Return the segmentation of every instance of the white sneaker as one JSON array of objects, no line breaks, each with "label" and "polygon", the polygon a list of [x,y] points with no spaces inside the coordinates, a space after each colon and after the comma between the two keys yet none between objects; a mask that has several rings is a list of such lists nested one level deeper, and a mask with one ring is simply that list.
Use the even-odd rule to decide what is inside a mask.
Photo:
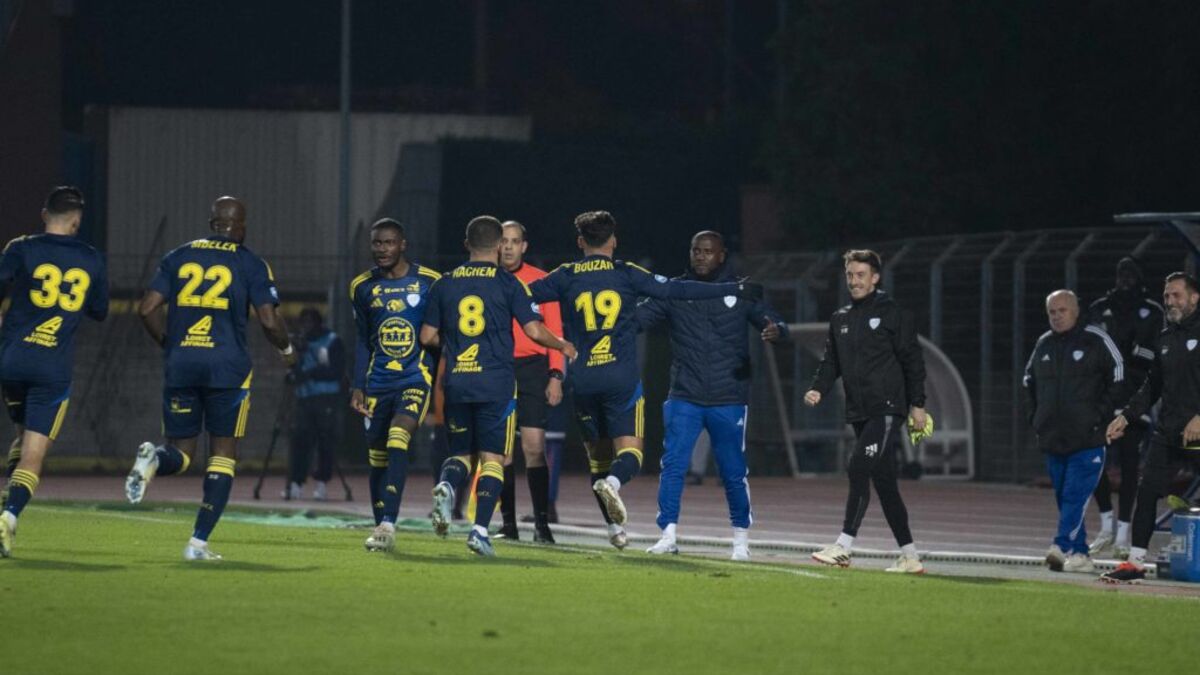
[{"label": "white sneaker", "polygon": [[1062,550],[1056,545],[1052,545],[1046,555],[1045,560],[1046,565],[1053,571],[1059,572],[1063,571],[1064,564],[1066,563],[1066,556]]},{"label": "white sneaker", "polygon": [[13,522],[13,518],[9,512],[4,511],[0,513],[0,558],[7,558],[11,556],[11,552],[14,536],[15,538],[15,526]]},{"label": "white sneaker", "polygon": [[826,565],[842,567],[849,567],[851,563],[851,552],[837,543],[834,543],[812,554],[812,559]]},{"label": "white sneaker", "polygon": [[300,484],[295,482],[289,482],[287,487],[280,492],[280,497],[285,500],[300,500],[302,497],[302,488]]},{"label": "white sneaker", "polygon": [[127,477],[125,487],[126,497],[131,504],[137,504],[142,501],[149,483],[155,476],[158,465],[158,460],[155,445],[149,442],[144,442],[139,447],[134,465]]},{"label": "white sneaker", "polygon": [[1066,572],[1089,573],[1094,572],[1095,568],[1093,561],[1087,554],[1079,553],[1073,553],[1067,559],[1063,566],[1062,571]]},{"label": "white sneaker", "polygon": [[376,526],[372,533],[366,540],[364,545],[367,551],[372,552],[389,552],[393,550],[395,545],[394,525],[387,523],[382,523]]},{"label": "white sneaker", "polygon": [[673,537],[664,536],[653,545],[646,550],[647,553],[656,555],[673,554],[678,554],[679,550]]},{"label": "white sneaker", "polygon": [[1089,546],[1089,554],[1094,555],[1098,555],[1113,545],[1115,541],[1115,537],[1111,532],[1106,530],[1099,533],[1099,534]]},{"label": "white sneaker", "polygon": [[627,519],[627,512],[619,493],[606,479],[598,479],[593,485],[593,490],[600,498],[610,519],[617,525],[624,525]]},{"label": "white sneaker", "polygon": [[622,526],[612,523],[607,526],[610,544],[619,550],[623,550],[628,544],[628,540],[626,531]]},{"label": "white sneaker", "polygon": [[208,561],[221,560],[222,556],[210,550],[207,545],[203,546],[193,546],[190,542],[184,549],[183,557],[187,561]]},{"label": "white sneaker", "polygon": [[735,543],[733,546],[732,551],[731,560],[735,561],[744,562],[750,560],[750,551],[747,544]]},{"label": "white sneaker", "polygon": [[328,497],[327,494],[327,483],[323,481],[317,481],[314,486],[312,493],[312,499],[316,501],[327,501]]},{"label": "white sneaker", "polygon": [[923,574],[925,569],[919,557],[911,556],[902,553],[893,565],[885,569],[885,572],[894,573],[919,574]]},{"label": "white sneaker", "polygon": [[451,510],[454,499],[454,491],[450,484],[445,482],[440,482],[433,489],[433,508],[430,514],[431,523],[437,535],[443,538],[447,537],[452,517]]}]

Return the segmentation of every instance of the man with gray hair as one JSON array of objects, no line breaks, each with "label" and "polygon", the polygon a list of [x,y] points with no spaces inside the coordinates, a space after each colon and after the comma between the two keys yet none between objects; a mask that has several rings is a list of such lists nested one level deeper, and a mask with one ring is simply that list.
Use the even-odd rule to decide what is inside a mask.
[{"label": "man with gray hair", "polygon": [[1056,290],[1046,298],[1046,309],[1051,330],[1040,336],[1026,365],[1023,383],[1029,399],[1030,421],[1037,434],[1038,447],[1045,454],[1059,512],[1057,534],[1044,560],[1052,571],[1091,572],[1094,568],[1089,552],[1084,521],[1087,505],[1104,469],[1106,424],[1122,387],[1124,378],[1122,357],[1114,342],[1101,328],[1079,323],[1080,307],[1076,296],[1071,290]]}]

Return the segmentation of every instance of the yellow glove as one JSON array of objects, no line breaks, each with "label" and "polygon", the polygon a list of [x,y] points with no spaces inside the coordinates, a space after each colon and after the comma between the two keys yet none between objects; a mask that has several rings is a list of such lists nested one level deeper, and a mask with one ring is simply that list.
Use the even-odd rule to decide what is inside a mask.
[{"label": "yellow glove", "polygon": [[932,415],[926,413],[926,422],[924,428],[920,429],[915,429],[915,422],[912,416],[908,417],[909,436],[912,445],[915,446],[925,439],[932,437],[934,430],[934,421]]}]

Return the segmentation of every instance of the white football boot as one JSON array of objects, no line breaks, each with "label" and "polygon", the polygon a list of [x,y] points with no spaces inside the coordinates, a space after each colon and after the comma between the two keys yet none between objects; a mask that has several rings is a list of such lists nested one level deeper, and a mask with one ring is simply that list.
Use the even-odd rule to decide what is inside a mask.
[{"label": "white football boot", "polygon": [[142,501],[149,483],[155,476],[158,466],[156,447],[153,443],[145,442],[139,446],[134,465],[127,477],[125,485],[126,497],[131,504],[137,504]]},{"label": "white football boot", "polygon": [[839,544],[834,543],[812,554],[812,559],[818,562],[826,565],[842,567],[849,567],[851,563],[851,552]]}]

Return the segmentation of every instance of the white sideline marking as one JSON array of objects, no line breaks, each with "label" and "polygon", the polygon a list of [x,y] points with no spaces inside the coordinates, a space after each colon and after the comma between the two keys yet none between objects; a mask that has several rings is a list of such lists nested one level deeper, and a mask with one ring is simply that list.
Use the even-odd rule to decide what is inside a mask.
[{"label": "white sideline marking", "polygon": [[42,511],[52,511],[77,515],[82,514],[93,515],[144,522],[149,522],[167,524],[174,524],[178,522],[177,520],[130,514],[126,513],[107,511],[81,509],[75,508],[43,505],[39,505],[37,510]]}]

